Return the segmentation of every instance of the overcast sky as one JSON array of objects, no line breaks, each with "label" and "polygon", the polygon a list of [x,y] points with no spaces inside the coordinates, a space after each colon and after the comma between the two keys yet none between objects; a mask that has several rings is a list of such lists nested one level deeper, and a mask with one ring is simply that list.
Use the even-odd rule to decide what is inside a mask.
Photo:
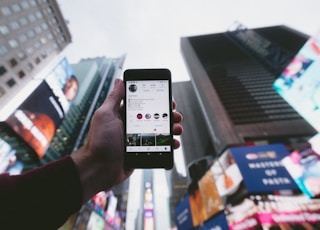
[{"label": "overcast sky", "polygon": [[64,17],[68,20],[73,42],[65,49],[65,55],[71,63],[76,63],[82,58],[102,56],[111,57],[118,57],[123,54],[127,54],[124,68],[149,68],[162,67],[169,68],[172,72],[174,81],[188,80],[189,77],[181,55],[180,46],[180,37],[223,32],[227,31],[234,21],[238,21],[250,28],[270,26],[283,24],[310,35],[315,34],[320,28],[320,0],[270,0],[266,1],[256,0],[111,0],[80,0],[74,1],[58,0]]}]

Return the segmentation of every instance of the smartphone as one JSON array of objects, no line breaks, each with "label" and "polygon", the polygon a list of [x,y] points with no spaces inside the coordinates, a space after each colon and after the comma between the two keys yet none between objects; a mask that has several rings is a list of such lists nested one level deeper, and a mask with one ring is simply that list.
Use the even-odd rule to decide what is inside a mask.
[{"label": "smartphone", "polygon": [[124,72],[125,96],[124,102],[125,114],[125,148],[124,165],[126,169],[135,168],[158,168],[171,169],[173,166],[173,134],[172,130],[173,126],[171,77],[171,72],[167,69],[129,69]]}]

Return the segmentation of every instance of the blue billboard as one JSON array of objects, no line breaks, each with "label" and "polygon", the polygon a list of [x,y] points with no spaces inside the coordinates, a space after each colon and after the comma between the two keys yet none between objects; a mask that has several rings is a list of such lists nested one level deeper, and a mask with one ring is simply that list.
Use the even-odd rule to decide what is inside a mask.
[{"label": "blue billboard", "polygon": [[296,184],[290,175],[281,162],[282,159],[290,154],[289,152],[283,144],[272,144],[268,145],[256,146],[251,146],[235,147],[229,149],[233,156],[235,161],[237,164],[242,175],[245,186],[249,193],[261,193],[278,191],[283,190],[299,190]]}]

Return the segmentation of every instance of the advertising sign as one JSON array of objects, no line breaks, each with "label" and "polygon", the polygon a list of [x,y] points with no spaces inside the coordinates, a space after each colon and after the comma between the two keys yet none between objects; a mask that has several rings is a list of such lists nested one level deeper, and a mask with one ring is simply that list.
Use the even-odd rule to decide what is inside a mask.
[{"label": "advertising sign", "polygon": [[317,130],[320,131],[320,41],[315,38],[310,38],[306,43],[299,51],[295,57],[283,72],[279,78],[274,82],[273,87],[299,114]]},{"label": "advertising sign", "polygon": [[60,104],[62,108],[64,113],[66,113],[69,109],[71,103],[73,102],[77,95],[79,88],[79,84],[77,79],[72,68],[69,64],[66,58],[63,58],[58,64],[48,75],[45,80],[48,84],[58,99],[59,103]]},{"label": "advertising sign", "polygon": [[38,155],[40,159],[48,147],[55,133],[55,131],[64,116],[63,111],[58,101],[58,99],[45,81],[43,81],[39,86],[24,102],[14,113],[10,115],[6,122],[15,132],[23,138],[25,142],[31,146]]},{"label": "advertising sign", "polygon": [[72,70],[66,59],[63,59],[48,75],[47,77],[33,92],[9,117],[6,121],[11,128],[19,135],[23,138],[23,140],[33,148],[40,159],[42,157],[49,146],[55,132],[68,110],[78,91],[78,82],[73,74]]},{"label": "advertising sign", "polygon": [[211,170],[210,170],[199,180],[198,185],[202,200],[204,206],[203,206],[205,213],[205,220],[206,220],[218,213],[220,211],[224,209],[224,207],[223,203],[216,186],[213,174]]},{"label": "advertising sign", "polygon": [[309,197],[314,197],[320,195],[320,156],[311,148],[307,148],[302,150],[296,150],[282,160],[283,165],[284,165],[299,187],[301,191]]},{"label": "advertising sign", "polygon": [[222,212],[220,213],[209,220],[207,222],[203,223],[204,224],[196,229],[199,230],[204,230],[208,229],[213,230],[224,230],[229,229],[227,222],[226,217],[224,213],[225,212]]},{"label": "advertising sign", "polygon": [[269,144],[271,145],[253,146],[235,147],[229,149],[233,156],[235,161],[237,164],[242,175],[245,186],[249,193],[260,193],[277,191],[284,190],[299,190],[296,184],[290,175],[281,162],[282,159],[290,154],[286,148],[283,144]]},{"label": "advertising sign", "polygon": [[189,197],[187,194],[175,209],[175,221],[178,229],[185,230],[191,229],[193,228],[192,215],[190,207],[189,198]]}]

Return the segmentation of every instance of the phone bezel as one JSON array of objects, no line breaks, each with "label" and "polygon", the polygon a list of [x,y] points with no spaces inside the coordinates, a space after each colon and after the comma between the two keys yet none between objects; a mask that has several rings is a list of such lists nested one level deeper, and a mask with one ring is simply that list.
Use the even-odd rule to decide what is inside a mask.
[{"label": "phone bezel", "polygon": [[167,152],[134,152],[134,153],[126,151],[126,146],[127,126],[126,128],[127,119],[126,115],[127,111],[126,104],[126,93],[124,99],[124,167],[128,169],[137,168],[157,168],[172,169],[173,165],[173,147],[174,149],[173,140],[173,123],[172,100],[172,87],[171,74],[170,70],[166,69],[128,69],[124,72],[124,76],[123,78],[125,87],[125,91],[127,92],[126,86],[128,81],[151,80],[168,80],[169,84],[169,96],[168,101],[169,105],[170,117],[169,121],[170,123],[170,130],[171,150]]}]

